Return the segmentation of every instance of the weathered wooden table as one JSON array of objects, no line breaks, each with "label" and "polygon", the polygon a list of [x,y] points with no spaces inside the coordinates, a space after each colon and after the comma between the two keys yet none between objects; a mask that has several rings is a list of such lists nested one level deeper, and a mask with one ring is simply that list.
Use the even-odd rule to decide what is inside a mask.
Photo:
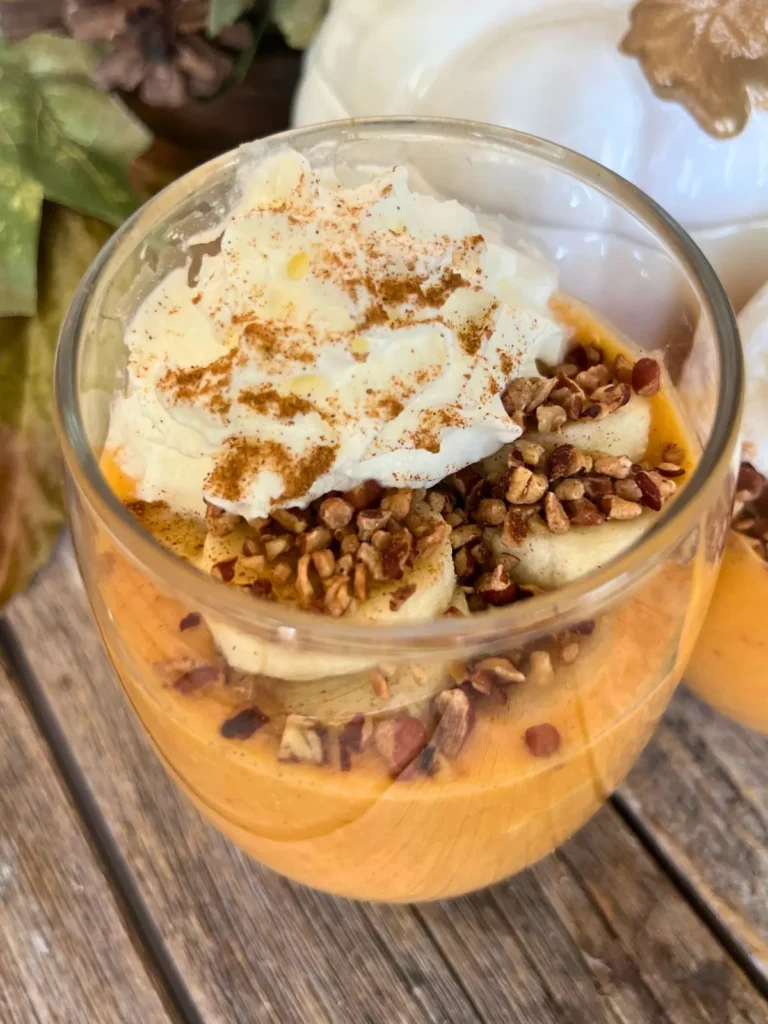
[{"label": "weathered wooden table", "polygon": [[403,1022],[571,1024],[765,1024],[768,1020],[768,740],[732,726],[681,691],[638,767],[609,805],[564,848],[521,876],[478,895],[414,908],[350,904],[299,888],[249,861],[202,820],[169,783],[123,701],[91,621],[67,544],[29,592],[15,600],[0,623],[0,865],[0,1023],[98,1024],[166,1021],[388,1024]]}]

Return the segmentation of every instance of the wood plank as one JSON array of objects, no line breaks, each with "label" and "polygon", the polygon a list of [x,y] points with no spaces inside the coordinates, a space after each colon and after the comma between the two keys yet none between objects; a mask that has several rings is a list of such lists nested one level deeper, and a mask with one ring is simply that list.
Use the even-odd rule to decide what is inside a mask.
[{"label": "wood plank", "polygon": [[[560,851],[519,877],[486,892],[446,904],[435,904],[419,909],[449,960],[461,963],[464,983],[485,1019],[539,1022],[589,1021],[720,1024],[763,1023],[768,1010],[764,1001],[751,987],[629,830],[623,828],[616,812],[609,805]],[[498,977],[512,977],[520,984],[498,985]]]},{"label": "wood plank", "polygon": [[[712,1024],[696,995],[707,970],[732,996],[733,1016],[717,1018],[718,1024],[756,1024],[765,1020],[766,1006],[613,811],[607,809],[557,856],[504,885],[475,896],[416,909],[351,904],[303,890],[253,864],[207,826],[167,781],[120,695],[89,618],[69,551],[65,549],[28,594],[15,601],[9,617],[130,867],[169,952],[207,1022],[230,1021],[441,1022],[503,1021],[507,1024],[546,1024],[558,1022]],[[627,909],[612,904],[638,875],[640,892],[626,892]],[[673,957],[657,953],[680,940],[681,948]],[[647,931],[646,919],[655,915],[661,924]]]},{"label": "wood plank", "polygon": [[377,910],[307,892],[252,862],[208,825],[168,781],[137,724],[106,661],[84,599],[70,550],[66,547],[29,593],[14,600],[8,616],[54,709],[147,906],[155,918],[165,949],[181,974],[206,1024],[241,1022],[360,1024],[364,1022],[455,1022],[473,1024],[477,1019],[459,984],[446,973],[433,984],[427,981],[440,957],[424,932],[388,918],[389,933],[413,944],[405,955],[390,958],[384,948],[385,932],[375,927]]},{"label": "wood plank", "polygon": [[621,791],[630,811],[640,817],[662,850],[683,871],[716,917],[728,928],[768,984],[768,737],[745,729],[718,714],[684,688],[677,695],[661,727]]},{"label": "wood plank", "polygon": [[29,1024],[34,1021],[76,1024],[91,1020],[104,1024],[138,1021],[160,1024],[171,1021],[148,969],[125,926],[113,894],[47,748],[1,663],[0,664],[0,1020],[5,1024]]}]

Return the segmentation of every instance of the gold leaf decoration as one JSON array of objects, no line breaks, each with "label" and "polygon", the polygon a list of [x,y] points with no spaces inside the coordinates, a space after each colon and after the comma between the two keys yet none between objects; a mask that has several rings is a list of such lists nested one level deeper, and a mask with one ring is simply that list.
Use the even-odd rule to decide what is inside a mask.
[{"label": "gold leaf decoration", "polygon": [[685,107],[705,131],[718,138],[729,138],[737,135],[746,127],[753,107],[768,107],[768,0],[639,0],[631,12],[631,27],[621,44],[621,51],[638,59],[651,86],[660,98],[675,100]]}]

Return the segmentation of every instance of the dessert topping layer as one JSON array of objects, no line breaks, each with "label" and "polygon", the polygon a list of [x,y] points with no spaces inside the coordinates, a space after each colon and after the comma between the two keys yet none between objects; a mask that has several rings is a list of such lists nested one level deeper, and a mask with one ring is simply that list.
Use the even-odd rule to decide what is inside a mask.
[{"label": "dessert topping layer", "polygon": [[314,499],[373,479],[385,487],[426,488],[520,436],[519,416],[507,414],[501,394],[510,376],[535,377],[537,359],[557,363],[565,336],[546,308],[556,282],[551,268],[487,238],[470,209],[409,190],[405,167],[349,190],[319,175],[300,154],[284,149],[257,165],[238,204],[224,225],[219,253],[204,257],[197,284],[189,286],[185,267],[170,273],[140,307],[126,335],[130,352],[127,393],[115,401],[108,444],[137,485],[141,500],[164,500],[178,512],[203,512],[203,498],[220,509],[252,519],[286,507],[306,508]]}]

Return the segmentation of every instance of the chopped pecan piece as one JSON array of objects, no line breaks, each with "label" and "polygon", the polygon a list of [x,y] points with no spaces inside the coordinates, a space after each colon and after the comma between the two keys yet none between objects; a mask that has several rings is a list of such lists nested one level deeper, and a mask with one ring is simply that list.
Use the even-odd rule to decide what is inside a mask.
[{"label": "chopped pecan piece", "polygon": [[269,540],[265,542],[264,547],[265,556],[268,561],[274,561],[276,558],[290,550],[293,545],[293,536],[289,534],[285,534]]},{"label": "chopped pecan piece", "polygon": [[454,566],[457,578],[461,583],[467,583],[472,577],[477,569],[477,562],[470,550],[469,546],[465,546],[458,549],[454,556]]},{"label": "chopped pecan piece", "polygon": [[272,518],[292,534],[301,534],[309,527],[311,520],[310,513],[306,510],[302,510],[294,508],[287,509],[274,509],[272,512]]},{"label": "chopped pecan piece", "polygon": [[339,557],[336,563],[336,572],[350,576],[354,571],[355,563],[354,556],[350,554],[346,554]]},{"label": "chopped pecan piece", "polygon": [[349,586],[349,578],[343,574],[332,579],[325,593],[324,600],[324,607],[329,614],[334,617],[339,617],[345,613],[351,604],[351,596]]},{"label": "chopped pecan piece", "polygon": [[421,721],[413,716],[404,714],[378,722],[374,727],[373,737],[376,748],[383,759],[391,775],[397,776],[413,761],[417,758],[426,745],[426,731]]},{"label": "chopped pecan piece", "polygon": [[680,465],[684,462],[685,454],[683,447],[675,443],[673,443],[666,446],[662,454],[662,460],[665,462]]},{"label": "chopped pecan piece", "polygon": [[[574,421],[580,418],[584,407],[585,397],[580,388],[576,391],[571,388],[556,388],[550,396],[550,402],[555,405],[561,408],[566,414],[567,419]],[[574,386],[578,389],[578,384]]]},{"label": "chopped pecan piece", "polygon": [[616,357],[613,364],[613,373],[614,377],[618,382],[629,385],[632,383],[633,363],[627,357],[620,353]]},{"label": "chopped pecan piece", "polygon": [[474,513],[474,517],[479,524],[486,526],[497,526],[502,524],[506,515],[507,509],[505,504],[502,500],[493,498],[484,498],[479,503]]},{"label": "chopped pecan piece", "polygon": [[332,533],[328,527],[324,525],[320,525],[313,528],[302,535],[299,539],[298,544],[300,552],[304,554],[310,554],[330,547],[333,539]]},{"label": "chopped pecan piece", "polygon": [[502,531],[502,543],[509,545],[519,545],[527,537],[528,531],[529,517],[524,509],[514,508],[509,510],[505,518]]},{"label": "chopped pecan piece", "polygon": [[532,504],[540,500],[547,491],[548,484],[547,477],[542,473],[535,473],[524,467],[517,467],[511,471],[505,499],[512,504]]},{"label": "chopped pecan piece", "polygon": [[686,473],[683,467],[673,463],[665,462],[661,462],[657,468],[657,472],[663,477],[668,478],[677,478],[682,476]]},{"label": "chopped pecan piece", "polygon": [[269,722],[269,718],[255,705],[242,710],[224,721],[220,728],[220,733],[224,738],[245,740],[249,738],[257,731]]},{"label": "chopped pecan piece", "polygon": [[278,753],[278,760],[282,762],[296,762],[323,765],[328,761],[328,740],[327,731],[321,723],[310,717],[298,714],[292,714],[287,717]]},{"label": "chopped pecan piece", "polygon": [[377,551],[368,543],[363,543],[358,550],[357,555],[357,560],[365,566],[373,580],[380,581],[384,579],[381,554]]},{"label": "chopped pecan piece", "polygon": [[311,559],[311,555],[301,555],[298,561],[297,568],[297,580],[296,584],[299,597],[301,604],[306,607],[312,604],[317,595],[312,581],[309,574]]},{"label": "chopped pecan piece", "polygon": [[614,485],[615,493],[621,498],[627,501],[638,502],[642,500],[642,491],[634,478],[629,478],[625,480],[617,480]]},{"label": "chopped pecan piece", "polygon": [[455,758],[462,748],[474,724],[474,708],[467,692],[459,687],[441,692],[435,700],[435,707],[440,717],[434,735],[434,747],[448,758]]},{"label": "chopped pecan piece", "polygon": [[647,357],[639,359],[635,364],[632,373],[632,387],[636,394],[643,397],[651,397],[659,391],[661,378],[660,367],[657,361]]},{"label": "chopped pecan piece", "polygon": [[555,673],[550,654],[544,650],[536,650],[530,653],[528,673],[525,678],[529,682],[535,685],[545,686],[550,684],[554,677]]},{"label": "chopped pecan piece", "polygon": [[417,554],[420,557],[444,542],[451,535],[451,526],[446,522],[435,525],[431,531],[418,539],[417,546]]},{"label": "chopped pecan piece", "polygon": [[520,377],[511,380],[503,392],[501,398],[506,411],[511,417],[515,413],[530,413],[544,403],[555,385],[555,380],[541,377],[532,377],[524,378]]},{"label": "chopped pecan piece", "polygon": [[613,493],[614,489],[614,483],[612,479],[608,477],[596,475],[589,475],[582,478],[585,497],[593,502],[597,502],[604,496]]},{"label": "chopped pecan piece", "polygon": [[263,529],[269,524],[269,517],[254,517],[246,520],[248,525],[256,534],[260,534]]},{"label": "chopped pecan piece", "polygon": [[276,560],[269,568],[269,576],[272,582],[278,586],[288,582],[293,574],[294,571],[292,566],[288,561],[282,560]]},{"label": "chopped pecan piece", "polygon": [[383,554],[385,548],[389,545],[391,536],[393,536],[386,530],[377,530],[370,539],[370,542],[374,549]]},{"label": "chopped pecan piece", "polygon": [[476,664],[470,676],[470,681],[473,687],[481,692],[489,693],[494,685],[507,686],[524,682],[526,677],[508,658],[500,657],[487,657]]},{"label": "chopped pecan piece", "polygon": [[354,597],[359,601],[363,601],[367,600],[369,593],[369,574],[367,568],[362,562],[358,562],[354,567],[353,582],[353,589]]},{"label": "chopped pecan piece", "polygon": [[742,462],[739,470],[736,487],[736,499],[743,502],[756,501],[762,493],[766,485],[766,480],[764,476],[757,471],[751,463],[747,462]]},{"label": "chopped pecan piece", "polygon": [[373,725],[370,719],[362,714],[357,714],[345,724],[339,732],[340,767],[343,772],[351,769],[351,753],[359,754],[367,745],[373,735]]},{"label": "chopped pecan piece", "polygon": [[397,580],[401,579],[413,549],[413,538],[409,530],[405,529],[391,537],[388,544],[382,552],[382,570],[383,578],[387,580]]},{"label": "chopped pecan piece", "polygon": [[594,391],[607,385],[610,379],[610,371],[604,364],[600,363],[593,366],[577,374],[574,379],[576,383],[583,389],[585,393],[591,395]]},{"label": "chopped pecan piece", "polygon": [[568,502],[567,511],[572,525],[577,526],[593,526],[601,524],[605,521],[605,516],[589,499],[585,498],[572,502]]},{"label": "chopped pecan piece", "polygon": [[211,575],[220,580],[226,583],[231,582],[235,576],[238,559],[235,557],[218,562],[211,568]]},{"label": "chopped pecan piece", "polygon": [[648,471],[641,470],[635,473],[635,480],[639,487],[642,495],[642,504],[643,504],[655,511],[661,511],[662,503],[661,489],[659,485],[660,477]]},{"label": "chopped pecan piece", "polygon": [[356,533],[352,534],[346,534],[341,538],[339,544],[341,555],[354,555],[359,548],[361,542]]},{"label": "chopped pecan piece", "polygon": [[561,501],[570,500],[577,500],[585,496],[585,485],[581,478],[566,478],[559,481],[554,488],[554,492]]},{"label": "chopped pecan piece", "polygon": [[395,612],[399,610],[416,592],[417,588],[415,584],[408,584],[397,588],[393,593],[390,599],[389,605],[390,611]]},{"label": "chopped pecan piece", "polygon": [[595,473],[607,476],[618,480],[622,480],[628,478],[632,470],[632,461],[628,456],[622,455],[615,455],[602,453],[594,456],[594,464],[593,466]]},{"label": "chopped pecan piece", "polygon": [[475,559],[478,565],[482,566],[488,564],[492,559],[492,553],[491,551],[483,540],[471,546],[469,550]]},{"label": "chopped pecan piece", "polygon": [[488,604],[495,606],[504,606],[514,602],[516,595],[516,585],[510,579],[505,567],[499,564],[492,571],[482,575],[477,582],[475,589],[476,594]]},{"label": "chopped pecan piece", "polygon": [[354,510],[358,511],[372,507],[376,505],[380,502],[383,492],[382,488],[376,481],[368,480],[357,485],[343,494],[343,499],[351,505]]},{"label": "chopped pecan piece", "polygon": [[549,757],[555,754],[560,747],[561,743],[560,734],[556,727],[549,723],[542,723],[528,728],[524,735],[524,741],[530,753],[535,757]]},{"label": "chopped pecan piece", "polygon": [[260,550],[259,543],[254,537],[246,537],[243,542],[242,549],[242,555],[246,557],[252,557],[258,554]]},{"label": "chopped pecan piece", "polygon": [[627,520],[635,518],[641,515],[643,510],[642,505],[637,502],[623,499],[617,495],[606,495],[601,500],[601,506],[606,515],[609,520]]},{"label": "chopped pecan piece", "polygon": [[568,415],[562,407],[555,405],[545,405],[537,408],[536,412],[537,428],[540,433],[557,433],[561,431],[568,419]]},{"label": "chopped pecan piece", "polygon": [[319,507],[318,514],[320,521],[332,531],[343,528],[350,524],[355,510],[352,504],[343,498],[336,496],[324,499]]},{"label": "chopped pecan piece", "polygon": [[540,465],[545,454],[545,450],[542,445],[520,439],[514,443],[514,447],[511,454],[515,452],[519,453],[522,459],[523,463],[529,466],[536,467]]},{"label": "chopped pecan piece", "polygon": [[336,565],[336,561],[333,553],[329,548],[312,552],[312,562],[321,580],[332,578]]},{"label": "chopped pecan piece", "polygon": [[430,491],[426,499],[430,509],[434,512],[440,515],[448,511],[449,500],[447,495],[440,491]]},{"label": "chopped pecan piece", "polygon": [[390,696],[389,684],[386,677],[378,668],[374,668],[370,672],[371,687],[375,695],[382,700],[388,700]]},{"label": "chopped pecan piece", "polygon": [[362,541],[369,541],[372,537],[374,533],[385,528],[391,517],[391,513],[381,509],[370,509],[358,512],[356,520],[359,536]]},{"label": "chopped pecan piece", "polygon": [[561,502],[554,492],[549,491],[546,495],[544,503],[544,510],[546,522],[549,529],[553,534],[565,534],[570,528],[570,521],[565,511]]},{"label": "chopped pecan piece", "polygon": [[450,536],[452,548],[456,550],[477,540],[482,537],[483,533],[482,529],[479,525],[471,524],[464,524],[453,529]]},{"label": "chopped pecan piece", "polygon": [[221,537],[231,534],[236,526],[243,520],[240,515],[228,513],[224,510],[212,504],[205,500],[206,510],[205,516],[207,529],[210,534],[214,536]]},{"label": "chopped pecan piece", "polygon": [[271,597],[273,588],[272,582],[267,579],[258,579],[247,585],[247,589],[250,591],[251,595],[258,598],[267,599]]},{"label": "chopped pecan piece", "polygon": [[592,470],[593,464],[592,457],[571,444],[567,443],[556,446],[551,453],[549,459],[549,477],[553,481],[583,473],[588,473]]},{"label": "chopped pecan piece", "polygon": [[612,383],[604,386],[594,391],[590,397],[590,402],[599,404],[605,412],[609,414],[615,412],[628,403],[631,397],[631,389],[629,385],[620,383]]},{"label": "chopped pecan piece", "polygon": [[408,489],[403,489],[390,496],[384,498],[381,503],[381,510],[389,512],[394,519],[401,521],[406,518],[411,509],[413,498],[413,492]]},{"label": "chopped pecan piece", "polygon": [[562,646],[560,650],[560,658],[563,663],[568,664],[572,664],[578,657],[580,650],[578,642],[574,641],[570,641]]},{"label": "chopped pecan piece", "polygon": [[214,664],[205,663],[193,665],[180,673],[173,681],[173,688],[184,694],[189,694],[210,683],[223,683],[225,678],[222,667]]},{"label": "chopped pecan piece", "polygon": [[496,560],[497,564],[503,565],[507,572],[511,573],[520,561],[519,557],[511,553],[505,552],[498,553]]}]

